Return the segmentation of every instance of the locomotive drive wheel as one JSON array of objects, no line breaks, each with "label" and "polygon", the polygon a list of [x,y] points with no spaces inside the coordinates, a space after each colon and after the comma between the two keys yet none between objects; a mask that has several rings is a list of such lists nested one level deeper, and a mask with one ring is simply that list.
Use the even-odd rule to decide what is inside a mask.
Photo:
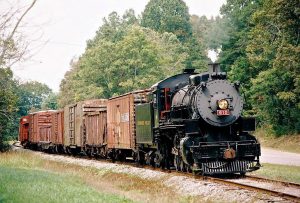
[{"label": "locomotive drive wheel", "polygon": [[176,171],[189,172],[191,171],[188,165],[184,163],[184,162],[181,157],[180,157],[177,155],[175,155],[174,158],[174,164]]},{"label": "locomotive drive wheel", "polygon": [[185,172],[187,171],[186,166],[186,165],[182,159],[180,159],[180,171]]},{"label": "locomotive drive wheel", "polygon": [[174,166],[176,170],[176,171],[180,171],[179,164],[180,166],[180,157],[177,155],[175,155],[174,158]]},{"label": "locomotive drive wheel", "polygon": [[158,168],[162,167],[162,162],[163,158],[161,154],[159,152],[155,152],[155,156],[154,161],[155,164],[154,164],[156,168]]}]

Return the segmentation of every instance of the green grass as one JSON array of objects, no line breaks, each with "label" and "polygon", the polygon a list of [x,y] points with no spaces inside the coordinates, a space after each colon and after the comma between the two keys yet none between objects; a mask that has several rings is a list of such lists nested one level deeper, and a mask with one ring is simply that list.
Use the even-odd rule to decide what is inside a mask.
[{"label": "green grass", "polygon": [[28,202],[32,203],[39,202],[128,202],[164,202],[168,203],[179,202],[203,202],[199,196],[191,197],[182,196],[170,188],[165,186],[160,182],[153,180],[146,180],[134,175],[113,172],[109,170],[99,169],[92,167],[85,167],[74,164],[52,161],[44,159],[36,153],[28,151],[20,151],[16,152],[0,153],[0,203],[5,202]]},{"label": "green grass", "polygon": [[251,174],[256,175],[262,177],[268,178],[276,180],[299,183],[300,185],[300,167],[298,166],[277,165],[275,165],[277,164],[263,164],[263,167],[260,169],[254,172],[250,173],[251,176]]},{"label": "green grass", "polygon": [[132,202],[121,196],[101,192],[90,186],[80,177],[69,173],[47,170],[44,160],[40,159],[38,156],[34,157],[29,153],[22,153],[19,155],[15,153],[5,153],[0,155],[0,203],[11,202],[15,203],[22,202],[38,203],[43,202]]},{"label": "green grass", "polygon": [[74,202],[127,202],[127,200],[116,196],[115,195],[103,194],[86,185],[78,178],[40,170],[23,169],[19,168],[4,167],[0,166],[0,201],[3,202]]}]

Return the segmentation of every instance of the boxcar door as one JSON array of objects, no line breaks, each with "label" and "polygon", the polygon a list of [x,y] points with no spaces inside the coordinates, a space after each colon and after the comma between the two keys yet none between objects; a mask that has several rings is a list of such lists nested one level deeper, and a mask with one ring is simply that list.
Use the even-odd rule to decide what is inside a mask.
[{"label": "boxcar door", "polygon": [[69,137],[70,145],[75,145],[75,117],[76,109],[76,105],[74,106],[69,107]]}]

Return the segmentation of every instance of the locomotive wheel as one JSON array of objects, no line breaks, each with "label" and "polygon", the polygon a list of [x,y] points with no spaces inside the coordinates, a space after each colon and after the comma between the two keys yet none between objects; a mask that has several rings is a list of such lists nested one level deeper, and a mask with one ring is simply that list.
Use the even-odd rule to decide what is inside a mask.
[{"label": "locomotive wheel", "polygon": [[155,167],[159,168],[162,167],[162,162],[163,158],[161,154],[158,152],[155,153],[154,163]]},{"label": "locomotive wheel", "polygon": [[180,157],[177,155],[175,155],[174,158],[174,164],[176,171],[180,171]]},{"label": "locomotive wheel", "polygon": [[180,171],[185,172],[187,172],[187,167],[185,166],[187,166],[181,158],[180,160]]},{"label": "locomotive wheel", "polygon": [[151,154],[147,153],[144,155],[145,159],[145,164],[150,166],[155,167],[155,153],[152,154],[151,152]]},{"label": "locomotive wheel", "polygon": [[187,170],[189,173],[193,173],[191,172],[193,171],[191,166],[187,165]]}]

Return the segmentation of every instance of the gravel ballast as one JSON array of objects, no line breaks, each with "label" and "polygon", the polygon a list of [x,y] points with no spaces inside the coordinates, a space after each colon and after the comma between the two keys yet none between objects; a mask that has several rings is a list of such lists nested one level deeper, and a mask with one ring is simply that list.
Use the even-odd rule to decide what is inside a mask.
[{"label": "gravel ballast", "polygon": [[243,189],[237,187],[211,182],[206,180],[198,179],[193,178],[182,175],[178,175],[173,173],[169,173],[161,171],[153,170],[115,163],[111,163],[106,161],[92,160],[81,158],[70,157],[61,155],[57,155],[47,154],[38,152],[43,159],[54,161],[66,163],[73,164],[86,167],[91,167],[116,173],[120,173],[127,174],[139,177],[144,179],[151,180],[159,181],[165,186],[170,188],[177,193],[183,196],[197,196],[201,197],[201,200],[216,202],[268,202],[272,201],[279,202],[287,202],[279,197],[271,196],[267,194],[252,191]]}]

